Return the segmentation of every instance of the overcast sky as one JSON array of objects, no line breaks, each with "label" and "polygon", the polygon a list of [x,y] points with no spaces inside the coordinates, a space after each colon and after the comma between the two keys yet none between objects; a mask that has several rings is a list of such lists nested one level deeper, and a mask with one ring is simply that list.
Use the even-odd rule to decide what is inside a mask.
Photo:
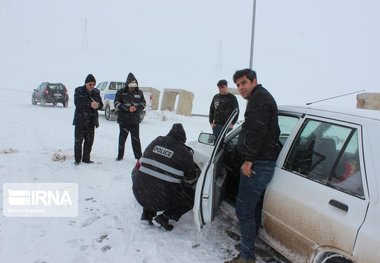
[{"label": "overcast sky", "polygon": [[[31,91],[43,81],[59,81],[65,83],[72,92],[76,86],[82,85],[87,74],[93,72],[98,82],[105,80],[125,80],[129,71],[133,72],[142,86],[151,86],[161,90],[168,88],[179,88],[193,91],[195,95],[193,113],[207,113],[211,98],[217,91],[216,82],[223,77],[229,81],[229,86],[234,87],[232,76],[235,70],[249,66],[252,14],[252,0],[195,0],[187,1],[165,0],[160,1],[146,0],[111,0],[107,1],[73,0],[58,1],[52,0],[0,0],[0,88],[16,88]],[[257,70],[259,82],[272,92],[279,104],[302,104],[328,97],[364,89],[370,92],[379,92],[380,46],[380,0],[363,0],[359,2],[354,0],[257,0],[253,67]],[[356,101],[354,95],[330,103],[355,105]]]}]

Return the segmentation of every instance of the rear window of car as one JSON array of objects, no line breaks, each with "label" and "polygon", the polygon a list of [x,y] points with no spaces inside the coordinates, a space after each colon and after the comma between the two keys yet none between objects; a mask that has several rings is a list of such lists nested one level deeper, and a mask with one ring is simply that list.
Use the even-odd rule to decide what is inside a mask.
[{"label": "rear window of car", "polygon": [[53,89],[57,91],[64,91],[65,89],[65,87],[61,84],[49,84],[50,89]]}]

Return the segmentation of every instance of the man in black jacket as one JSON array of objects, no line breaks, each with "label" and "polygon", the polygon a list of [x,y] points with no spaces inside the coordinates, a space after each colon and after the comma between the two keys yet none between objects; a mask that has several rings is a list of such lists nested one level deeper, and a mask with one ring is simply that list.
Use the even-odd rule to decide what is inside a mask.
[{"label": "man in black jacket", "polygon": [[[223,79],[223,80],[218,81],[217,86],[220,92],[214,96],[211,103],[209,113],[209,122],[213,131],[213,133],[217,138],[222,128],[227,121],[232,112],[237,108],[239,111],[239,107],[237,99],[233,94],[229,93],[227,84],[228,85],[227,81]],[[232,122],[229,127],[230,131],[232,129],[238,118],[238,113]]]},{"label": "man in black jacket", "polygon": [[[75,125],[75,143],[74,148],[75,160],[75,164],[78,165],[82,161],[86,163],[93,163],[90,158],[90,155],[94,139],[95,128],[99,127],[98,114],[98,110],[103,109],[103,104],[102,100],[100,96],[100,92],[95,87],[96,81],[93,75],[89,74],[85,80],[85,85],[77,88],[76,87],[74,97],[75,111],[73,125]],[[83,145],[83,158],[82,155],[82,143]]]},{"label": "man in black jacket", "polygon": [[[150,143],[144,152],[139,170],[135,168],[132,174],[133,180],[133,191],[136,199],[143,208],[141,219],[151,224],[154,217],[154,222],[166,230],[170,231],[174,227],[169,223],[169,219],[178,221],[182,215],[192,209],[194,200],[194,185],[197,177],[193,159],[192,152],[185,144],[186,140],[186,135],[181,123],[176,123],[172,127],[167,136],[160,136]],[[155,217],[158,211],[163,211],[163,213]]]},{"label": "man in black jacket", "polygon": [[240,172],[240,179],[238,195],[236,203],[236,213],[240,223],[241,241],[241,253],[239,258],[235,258],[232,262],[255,262],[255,255],[254,246],[258,228],[261,222],[261,208],[259,203],[264,193],[266,187],[272,178],[276,161],[280,150],[279,139],[280,130],[278,124],[278,111],[276,101],[272,96],[262,85],[257,83],[256,72],[250,69],[243,69],[235,72],[233,79],[242,97],[248,101],[244,116],[245,120],[238,140],[237,149],[243,161]]},{"label": "man in black jacket", "polygon": [[118,114],[117,119],[119,125],[120,133],[119,131],[118,154],[116,160],[120,161],[124,158],[125,145],[129,132],[131,133],[132,145],[133,150],[135,159],[140,159],[142,155],[140,138],[139,137],[139,130],[140,116],[142,112],[146,106],[146,102],[142,91],[138,89],[138,84],[137,80],[133,74],[129,73],[127,77],[126,84],[125,88],[118,90],[115,97],[114,104],[116,110]]}]

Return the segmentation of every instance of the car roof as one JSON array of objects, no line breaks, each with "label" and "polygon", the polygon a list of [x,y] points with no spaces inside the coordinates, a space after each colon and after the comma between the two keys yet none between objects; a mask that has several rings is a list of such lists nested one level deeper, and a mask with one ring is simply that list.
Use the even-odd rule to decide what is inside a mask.
[{"label": "car roof", "polygon": [[360,119],[365,120],[372,120],[380,123],[380,111],[375,110],[363,109],[339,107],[326,106],[322,108],[323,107],[309,106],[299,106],[279,105],[278,107],[280,111],[286,112],[301,113],[312,115],[321,116],[339,119],[350,120],[361,123]]},{"label": "car roof", "polygon": [[64,87],[64,84],[63,83],[59,83],[47,82],[43,82],[44,84],[53,85],[63,85]]},{"label": "car roof", "polygon": [[105,82],[109,83],[113,82],[120,83],[125,83],[125,81],[110,80],[109,80],[105,80],[105,81],[98,82],[101,83]]}]

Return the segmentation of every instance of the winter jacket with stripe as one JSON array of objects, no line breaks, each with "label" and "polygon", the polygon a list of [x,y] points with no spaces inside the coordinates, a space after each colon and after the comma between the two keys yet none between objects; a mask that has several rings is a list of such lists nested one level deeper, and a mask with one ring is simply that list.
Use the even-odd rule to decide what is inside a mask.
[{"label": "winter jacket with stripe", "polygon": [[160,136],[155,139],[146,149],[142,158],[140,159],[141,165],[133,179],[133,192],[138,202],[144,207],[149,207],[156,211],[169,209],[174,204],[176,204],[177,200],[183,200],[178,196],[185,194],[184,189],[191,186],[196,180],[196,173],[192,154],[185,144],[170,136]]},{"label": "winter jacket with stripe", "polygon": [[186,145],[170,136],[159,136],[150,144],[148,146],[144,152],[143,156],[140,160],[141,164],[140,171],[140,176],[154,177],[166,182],[171,183],[180,184],[184,182],[190,182],[195,179],[196,175],[194,167],[193,157]]},{"label": "winter jacket with stripe", "polygon": [[[146,106],[146,101],[144,97],[143,92],[137,88],[132,92],[129,91],[127,87],[117,91],[115,98],[114,103],[115,108],[118,113],[117,119],[118,123],[130,125],[136,125],[140,123],[140,116],[142,112]],[[138,109],[134,112],[130,112],[129,110],[131,106],[134,106]]]}]

